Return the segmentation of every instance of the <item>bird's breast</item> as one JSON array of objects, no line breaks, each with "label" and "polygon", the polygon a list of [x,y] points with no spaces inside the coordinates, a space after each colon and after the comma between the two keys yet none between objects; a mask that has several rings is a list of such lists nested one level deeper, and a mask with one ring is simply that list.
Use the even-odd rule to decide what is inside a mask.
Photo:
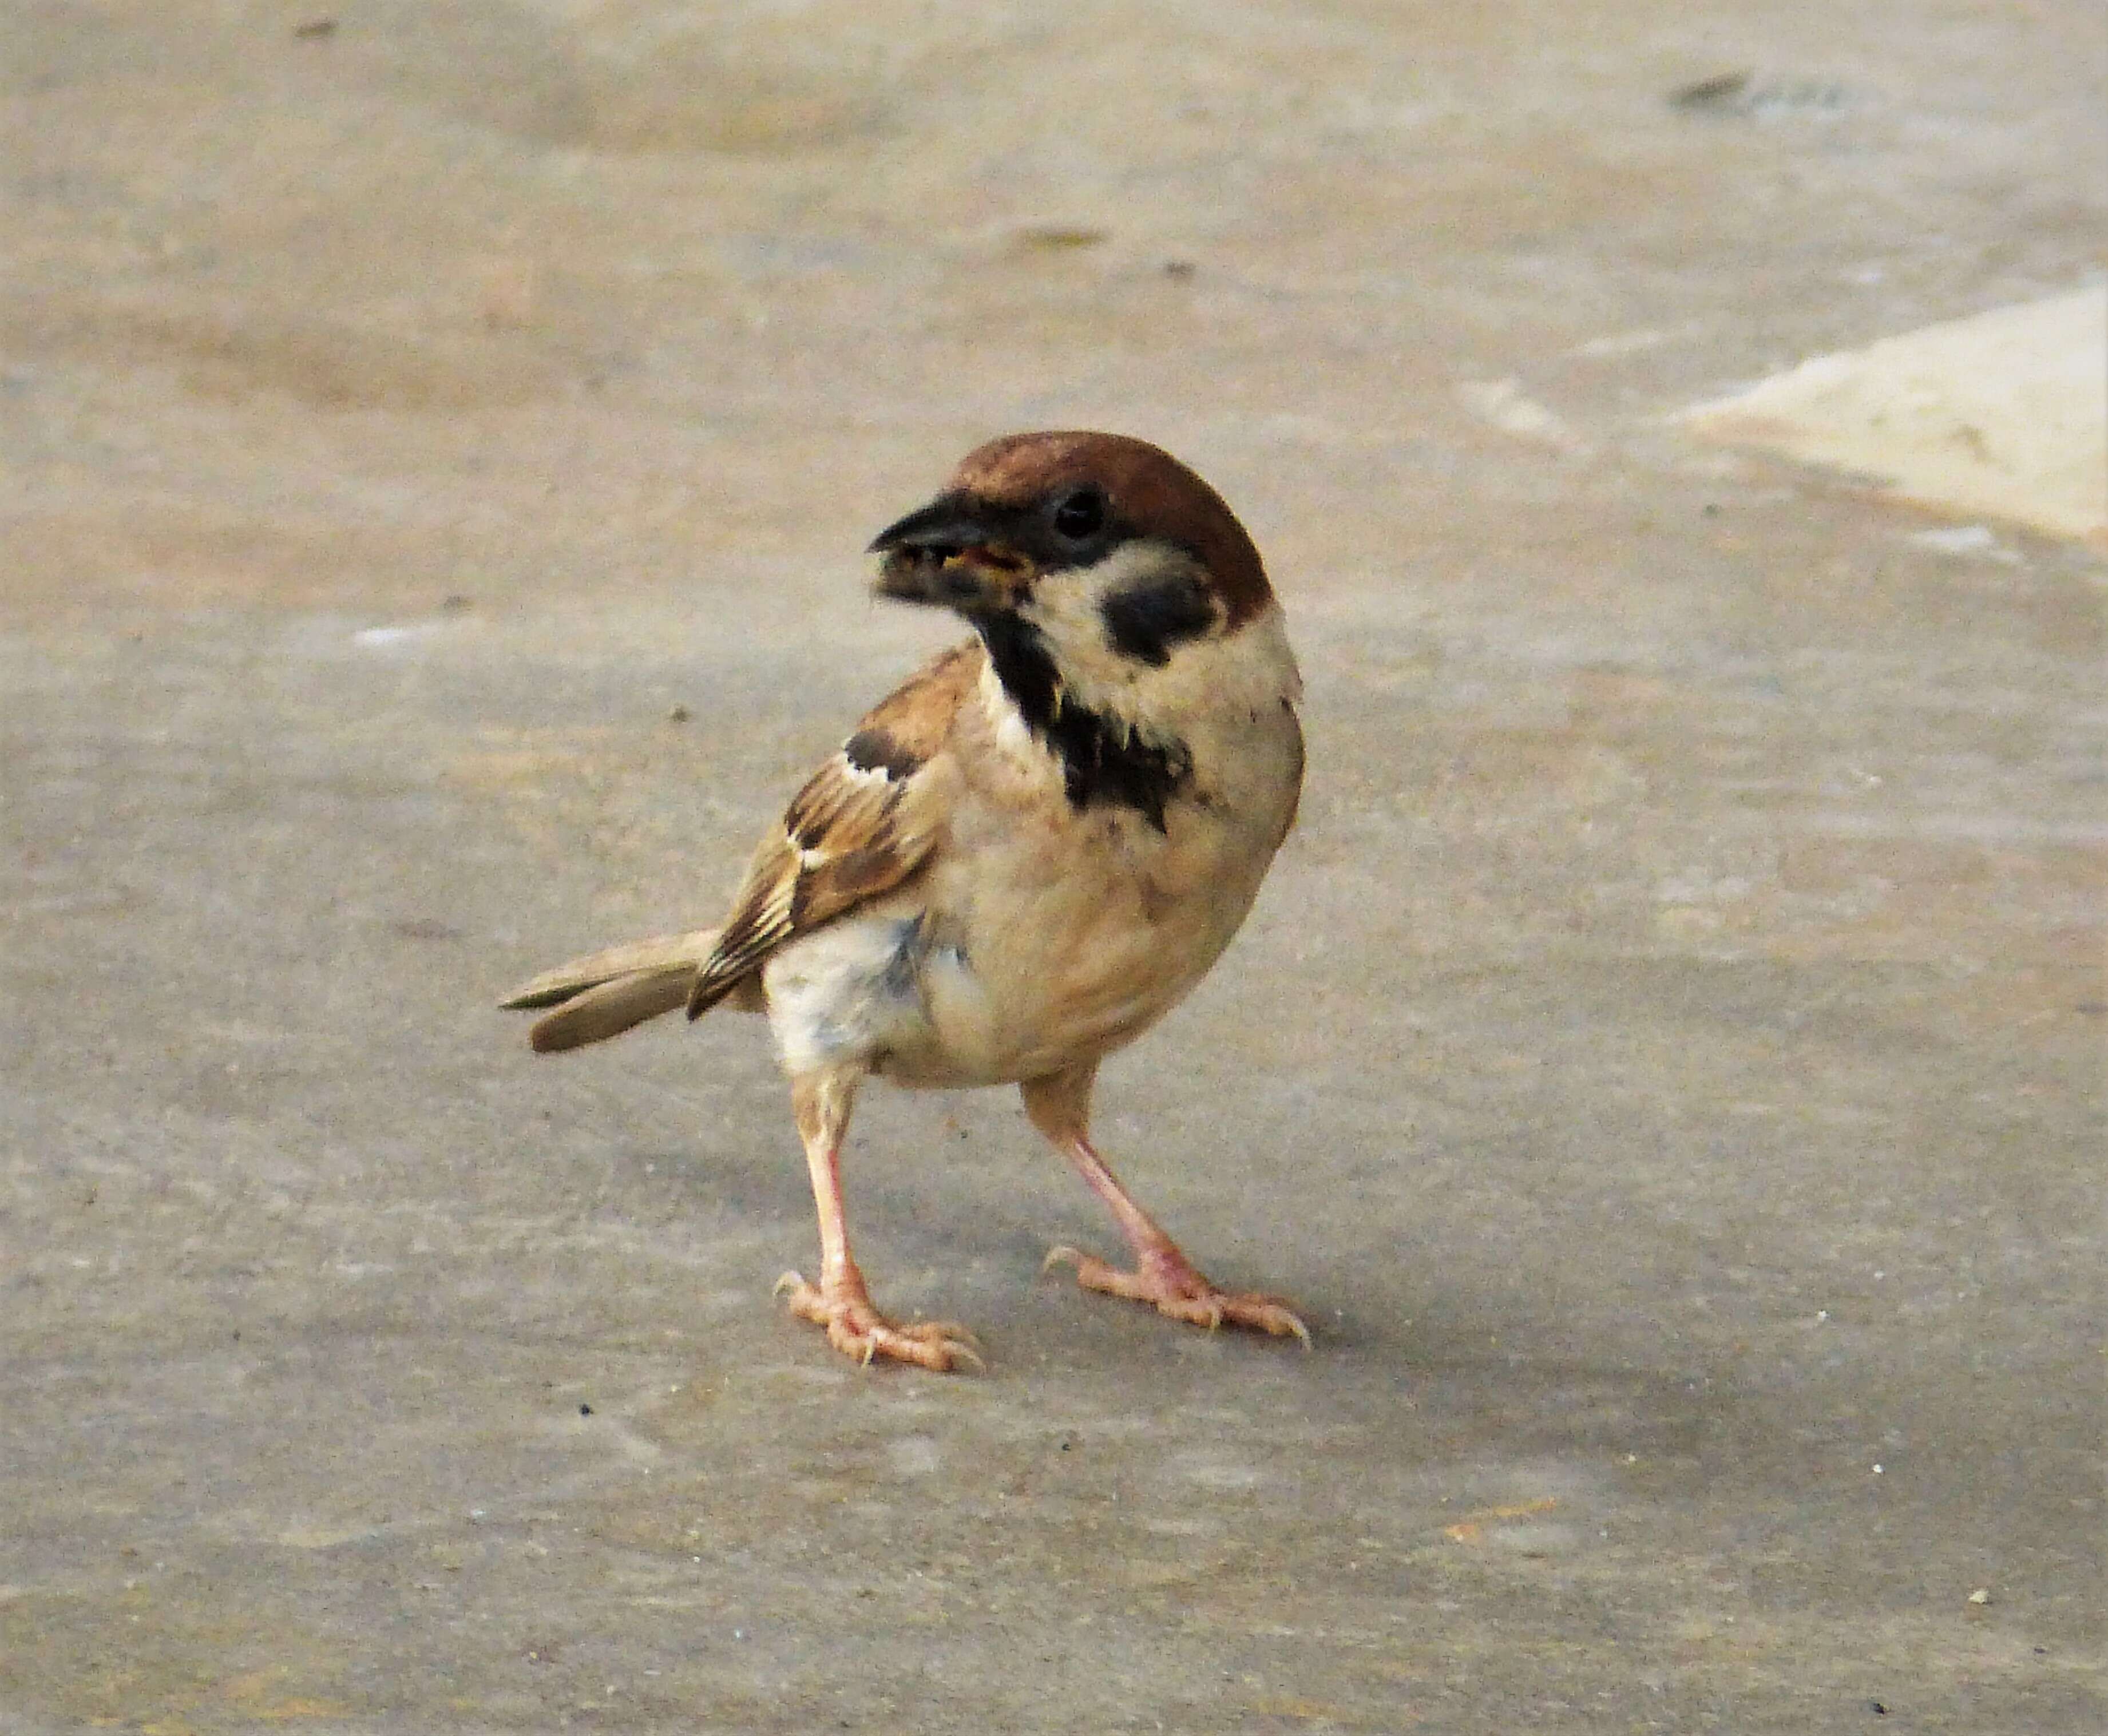
[{"label": "bird's breast", "polygon": [[[924,914],[918,978],[930,1024],[930,1053],[915,1065],[935,1083],[993,1083],[1038,1076],[1103,1054],[1138,1035],[1182,998],[1220,954],[1245,917],[1293,805],[1293,791],[1249,808],[1202,791],[1169,807],[1162,831],[1131,809],[1076,809],[1052,802],[1025,814],[962,805],[948,847],[920,888]],[[887,1071],[906,1080],[912,1058],[902,1054]]]},{"label": "bird's breast", "polygon": [[980,705],[964,708],[946,751],[956,782],[942,840],[909,882],[790,948],[768,978],[772,1011],[797,1012],[786,1051],[859,1056],[876,1071],[903,1084],[949,1086],[990,1084],[1039,1077],[1099,1057],[1139,1035],[1180,1000],[1215,962],[1241,924],[1296,809],[1303,765],[1294,663],[1276,616],[1251,624],[1217,667],[1215,685],[1173,709],[1190,770],[1155,814],[1119,802],[1075,801],[1058,756],[1020,720],[993,679],[982,680]]}]

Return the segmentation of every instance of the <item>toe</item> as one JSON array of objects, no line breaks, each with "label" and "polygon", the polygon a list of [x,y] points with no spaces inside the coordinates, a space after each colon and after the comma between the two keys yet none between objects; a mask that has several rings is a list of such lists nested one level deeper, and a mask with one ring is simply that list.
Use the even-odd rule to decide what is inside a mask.
[{"label": "toe", "polygon": [[1134,1271],[1121,1270],[1067,1245],[1052,1247],[1043,1265],[1043,1272],[1058,1263],[1072,1264],[1080,1287],[1148,1304],[1169,1317],[1214,1331],[1227,1323],[1281,1337],[1294,1337],[1310,1349],[1310,1332],[1293,1308],[1281,1298],[1260,1294],[1227,1292],[1218,1289],[1172,1251],[1169,1256]]},{"label": "toe", "polygon": [[1263,1296],[1240,1296],[1223,1297],[1223,1317],[1234,1323],[1279,1337],[1297,1337],[1306,1350],[1313,1348],[1309,1330],[1294,1310],[1276,1298]]},{"label": "toe", "polygon": [[786,1271],[777,1280],[773,1294],[786,1299],[786,1306],[792,1314],[816,1324],[828,1327],[832,1331],[833,1312],[820,1291],[794,1271]]},{"label": "toe", "polygon": [[974,1335],[957,1323],[937,1321],[897,1325],[879,1313],[860,1288],[831,1295],[793,1271],[783,1274],[775,1287],[791,1314],[825,1328],[831,1346],[864,1367],[879,1359],[908,1363],[937,1372],[948,1372],[965,1365],[980,1372],[986,1366]]},{"label": "toe", "polygon": [[874,1322],[847,1333],[853,1343],[836,1340],[838,1347],[857,1357],[866,1365],[878,1359],[905,1362],[936,1372],[950,1372],[962,1363],[969,1362],[977,1369],[985,1366],[973,1348],[939,1330],[933,1333],[919,1328],[901,1329],[882,1322]]}]

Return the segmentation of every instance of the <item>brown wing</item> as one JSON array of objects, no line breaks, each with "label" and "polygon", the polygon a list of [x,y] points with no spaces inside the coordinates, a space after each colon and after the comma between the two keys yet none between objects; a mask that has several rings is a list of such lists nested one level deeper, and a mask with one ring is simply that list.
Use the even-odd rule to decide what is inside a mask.
[{"label": "brown wing", "polygon": [[951,807],[952,777],[939,755],[959,707],[969,700],[979,676],[982,653],[976,642],[943,653],[866,716],[855,733],[792,799],[780,827],[759,845],[713,950],[697,972],[687,1002],[691,1019],[716,1003],[785,943],[899,886],[918,868],[942,835]]}]

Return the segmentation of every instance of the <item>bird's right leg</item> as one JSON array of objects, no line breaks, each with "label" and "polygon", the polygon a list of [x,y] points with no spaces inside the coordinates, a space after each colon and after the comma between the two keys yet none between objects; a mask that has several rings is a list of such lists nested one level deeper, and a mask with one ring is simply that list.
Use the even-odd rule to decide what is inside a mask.
[{"label": "bird's right leg", "polygon": [[808,1160],[818,1214],[822,1250],[820,1282],[814,1286],[795,1271],[784,1273],[777,1287],[795,1314],[824,1327],[834,1347],[865,1364],[881,1358],[906,1361],[942,1373],[962,1361],[981,1366],[968,1332],[956,1323],[930,1321],[899,1326],[876,1310],[850,1251],[840,1173],[840,1152],[861,1072],[838,1067],[799,1075],[792,1080],[794,1111]]},{"label": "bird's right leg", "polygon": [[1092,1144],[1088,1134],[1088,1111],[1097,1064],[1094,1061],[1057,1074],[1025,1082],[1020,1088],[1028,1116],[1111,1211],[1137,1258],[1136,1269],[1124,1272],[1075,1248],[1062,1245],[1050,1251],[1046,1263],[1073,1262],[1083,1287],[1149,1304],[1173,1318],[1213,1329],[1227,1323],[1279,1336],[1294,1336],[1309,1349],[1310,1334],[1290,1304],[1276,1296],[1222,1291],[1194,1268],[1178,1246],[1127,1192]]}]

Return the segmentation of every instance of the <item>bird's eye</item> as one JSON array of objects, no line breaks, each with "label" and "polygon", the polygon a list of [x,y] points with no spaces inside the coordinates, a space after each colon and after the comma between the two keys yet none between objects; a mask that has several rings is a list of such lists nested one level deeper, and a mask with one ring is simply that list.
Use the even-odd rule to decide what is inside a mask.
[{"label": "bird's eye", "polygon": [[1056,532],[1068,541],[1079,542],[1088,540],[1102,530],[1108,517],[1106,499],[1095,489],[1079,489],[1063,497],[1054,507],[1052,521]]}]

